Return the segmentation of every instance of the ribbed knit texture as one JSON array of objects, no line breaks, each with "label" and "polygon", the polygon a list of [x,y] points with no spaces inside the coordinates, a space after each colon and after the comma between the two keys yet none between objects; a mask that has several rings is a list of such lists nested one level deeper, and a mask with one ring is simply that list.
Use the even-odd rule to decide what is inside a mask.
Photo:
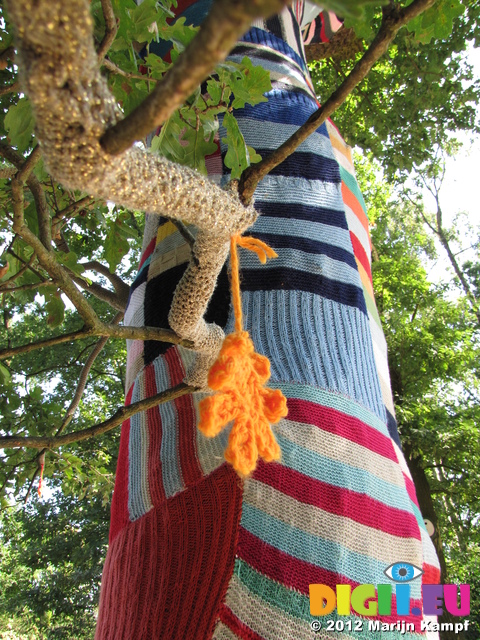
[{"label": "ribbed knit texture", "polygon": [[[240,256],[243,326],[250,333],[257,352],[271,360],[271,387],[282,391],[287,399],[288,415],[272,428],[283,453],[280,462],[260,463],[241,488],[224,459],[230,428],[209,439],[197,429],[200,401],[206,394],[192,394],[133,417],[123,424],[112,511],[111,542],[104,573],[97,639],[288,640],[327,638],[374,637],[365,628],[362,634],[310,631],[309,583],[339,584],[386,583],[384,569],[394,562],[408,562],[424,569],[424,583],[438,582],[439,566],[419,510],[412,481],[400,448],[393,413],[385,344],[373,296],[367,214],[353,171],[351,153],[332,123],[326,123],[257,186],[255,206],[261,215],[248,233],[269,244],[280,257],[262,266],[244,250]],[[298,22],[304,15],[303,2],[296,2],[278,17],[256,23],[231,54],[233,62],[247,56],[271,71],[273,87],[266,102],[235,113],[247,143],[264,155],[287,139],[317,108],[303,53]],[[166,327],[170,300],[188,261],[189,251],[177,229],[168,221],[147,216],[143,255],[126,314],[126,324]],[[188,350],[159,342],[128,342],[127,404],[181,382],[194,357]],[[231,332],[234,328],[227,271],[223,270],[205,318]],[[226,150],[220,142],[218,151],[206,160],[211,179],[223,184],[229,180],[221,159]],[[384,633],[384,639],[421,638],[418,615],[404,619],[418,624],[415,634]],[[413,606],[420,606],[420,579],[411,583]],[[179,4],[194,14],[192,1]],[[394,623],[396,615],[380,619]]]}]

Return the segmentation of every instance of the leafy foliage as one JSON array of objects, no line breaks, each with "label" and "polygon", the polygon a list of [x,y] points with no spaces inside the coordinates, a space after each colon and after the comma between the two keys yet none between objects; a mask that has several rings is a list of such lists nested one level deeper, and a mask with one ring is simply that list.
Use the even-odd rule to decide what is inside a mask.
[{"label": "leafy foliage", "polygon": [[29,503],[26,508],[5,510],[0,513],[0,534],[3,542],[0,552],[0,637],[10,640],[54,640],[66,638],[85,640],[93,638],[99,586],[108,537],[109,510],[97,499],[77,500],[56,490],[55,499],[48,503],[37,501]]},{"label": "leafy foliage", "polygon": [[[335,113],[334,120],[349,143],[372,153],[383,166],[389,179],[404,179],[414,168],[431,159],[437,145],[444,146],[449,138],[458,131],[479,132],[476,110],[480,95],[480,84],[465,56],[469,42],[478,43],[480,4],[457,0],[442,0],[400,32],[388,52]],[[341,61],[330,59],[313,63],[311,71],[318,95],[322,101],[337,87],[351,70],[361,54],[354,59]],[[381,12],[372,7],[368,12],[367,21],[358,23],[347,21],[346,25],[354,25],[359,36],[365,40],[365,46],[371,42],[380,24]],[[428,33],[423,29],[428,13]]]}]

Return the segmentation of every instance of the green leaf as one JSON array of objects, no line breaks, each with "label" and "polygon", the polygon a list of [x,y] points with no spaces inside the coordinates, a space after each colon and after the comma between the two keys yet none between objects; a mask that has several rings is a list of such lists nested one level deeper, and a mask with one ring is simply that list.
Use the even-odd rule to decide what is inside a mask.
[{"label": "green leaf", "polygon": [[259,66],[254,66],[248,57],[244,57],[242,61],[243,69],[232,76],[230,83],[234,96],[234,100],[232,104],[233,108],[244,108],[246,103],[254,105],[268,100],[263,94],[271,90],[271,83],[268,71]]},{"label": "green leaf", "polygon": [[366,6],[360,16],[355,16],[347,15],[344,21],[344,25],[346,29],[353,27],[358,38],[364,39],[366,42],[370,43],[374,38],[376,34],[378,26],[378,21],[375,21],[375,17],[378,11],[378,6]]},{"label": "green leaf", "polygon": [[262,157],[257,153],[253,147],[247,145],[247,147],[250,163],[253,164],[261,161]]},{"label": "green leaf", "polygon": [[448,38],[452,31],[454,21],[465,12],[465,6],[461,4],[460,0],[442,0],[413,20],[407,24],[407,29],[414,34],[415,39],[424,44],[428,43],[433,39],[444,40]]},{"label": "green leaf", "polygon": [[116,268],[130,249],[128,240],[136,235],[132,228],[128,226],[125,222],[128,216],[127,212],[122,212],[117,215],[116,220],[107,222],[107,235],[104,247],[104,255],[109,265],[110,272],[114,273]]},{"label": "green leaf", "polygon": [[78,257],[76,253],[72,251],[68,252],[70,253],[58,252],[58,258],[59,262],[68,268],[75,273],[79,275],[83,274],[83,268],[81,264],[78,264]]},{"label": "green leaf", "polygon": [[33,116],[30,103],[27,98],[21,98],[16,105],[11,105],[5,117],[5,127],[8,133],[9,142],[17,147],[20,152],[24,152],[28,147],[32,137],[35,122]]},{"label": "green leaf", "polygon": [[156,4],[155,0],[145,0],[132,11],[130,11],[131,23],[130,35],[131,39],[141,42],[146,41],[151,41],[154,36],[154,30],[152,27],[156,22],[157,17]]},{"label": "green leaf", "polygon": [[[189,166],[206,175],[207,173],[205,162],[205,157],[215,152],[218,146],[213,142],[212,134],[207,134],[202,124],[196,129],[182,121],[177,111],[162,128],[160,135],[155,138],[152,142],[152,150],[157,152],[174,162]],[[184,111],[188,114],[188,109]]]},{"label": "green leaf", "polygon": [[224,117],[223,124],[227,132],[227,137],[221,139],[227,146],[227,152],[224,161],[226,166],[231,169],[231,179],[239,179],[242,173],[250,164],[249,153],[243,136],[240,130],[236,119],[231,113],[227,112]]},{"label": "green leaf", "polygon": [[47,323],[51,328],[56,328],[64,321],[65,311],[65,306],[59,291],[55,292],[45,292],[46,305],[45,307],[48,314]]},{"label": "green leaf", "polygon": [[7,384],[11,381],[11,374],[8,368],[1,362],[0,363],[0,384],[6,385]]},{"label": "green leaf", "polygon": [[177,52],[182,52],[193,39],[198,31],[198,27],[189,26],[185,25],[185,18],[181,17],[172,24],[166,24],[158,28],[158,34],[160,38],[167,41],[171,41],[174,45]]},{"label": "green leaf", "polygon": [[223,89],[222,84],[215,80],[209,79],[207,82],[207,91],[209,95],[213,105],[217,104],[221,101]]}]

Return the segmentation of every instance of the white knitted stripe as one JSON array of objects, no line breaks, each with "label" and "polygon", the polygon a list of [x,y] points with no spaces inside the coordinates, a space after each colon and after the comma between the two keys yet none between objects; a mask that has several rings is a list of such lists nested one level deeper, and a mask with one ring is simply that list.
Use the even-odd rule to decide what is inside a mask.
[{"label": "white knitted stripe", "polygon": [[349,230],[357,237],[361,244],[367,256],[370,260],[371,249],[370,248],[370,243],[368,233],[358,217],[349,206],[345,203],[345,210],[347,222]]},{"label": "white knitted stripe", "polygon": [[283,419],[274,427],[274,431],[295,444],[319,454],[326,458],[361,469],[397,487],[404,488],[404,479],[400,468],[396,463],[365,447],[346,438],[324,430],[315,425],[291,421]]},{"label": "white knitted stripe", "polygon": [[127,326],[144,326],[144,301],[146,284],[145,282],[135,288],[131,294],[128,306],[125,312],[124,323]]},{"label": "white knitted stripe", "polygon": [[400,558],[404,561],[417,565],[422,562],[422,542],[413,538],[401,538],[372,528],[354,521],[348,518],[327,512],[315,506],[299,502],[293,498],[284,494],[272,487],[254,479],[249,479],[245,482],[244,493],[244,501],[271,516],[293,527],[320,538],[334,542],[345,548],[362,555],[372,558],[372,564],[381,561],[387,566]]}]

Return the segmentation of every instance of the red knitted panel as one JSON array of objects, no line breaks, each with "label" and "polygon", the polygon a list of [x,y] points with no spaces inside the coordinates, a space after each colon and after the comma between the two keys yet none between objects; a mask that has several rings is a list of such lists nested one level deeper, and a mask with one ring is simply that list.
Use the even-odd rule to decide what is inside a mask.
[{"label": "red knitted panel", "polygon": [[124,527],[128,525],[129,519],[128,508],[127,504],[128,498],[128,453],[130,425],[130,419],[127,419],[122,426],[115,484],[111,507],[111,515],[109,539],[110,544],[116,536]]},{"label": "red knitted panel", "polygon": [[241,509],[242,489],[238,477],[229,465],[223,465],[200,483],[175,496],[122,530],[114,540],[109,549],[104,569],[96,640],[207,640],[211,637],[233,568]]}]

